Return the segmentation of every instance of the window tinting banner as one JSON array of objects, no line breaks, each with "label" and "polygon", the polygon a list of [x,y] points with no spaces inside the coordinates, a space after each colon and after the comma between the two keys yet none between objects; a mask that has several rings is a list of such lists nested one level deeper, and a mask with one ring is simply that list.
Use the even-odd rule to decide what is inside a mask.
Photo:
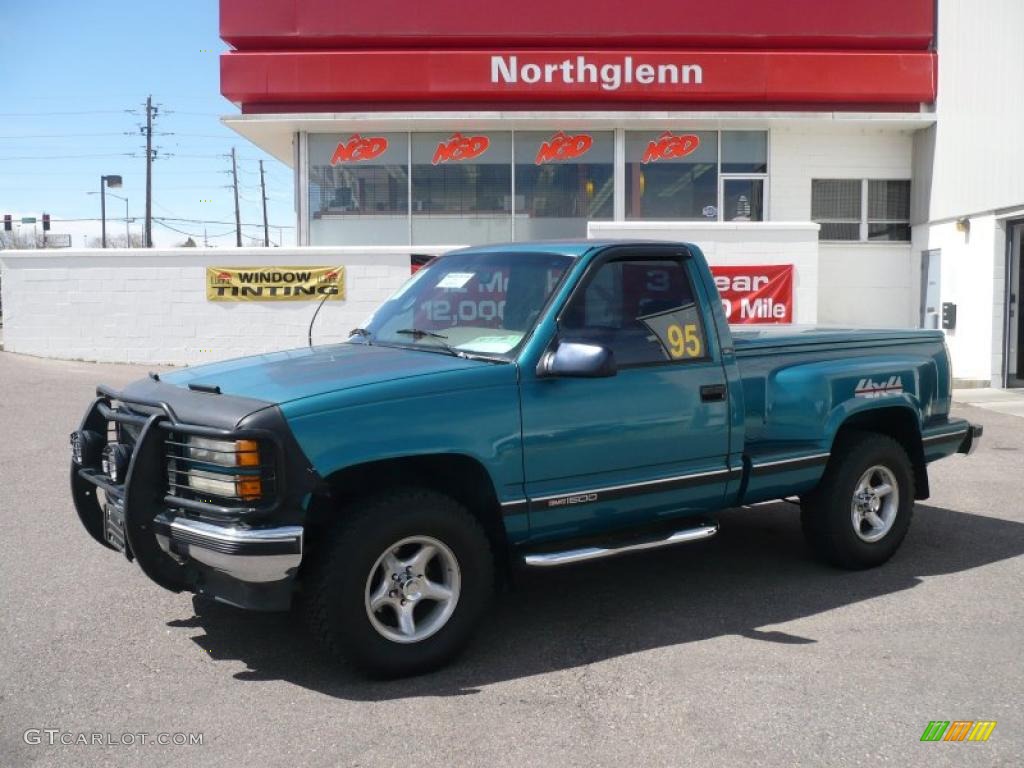
[{"label": "window tinting banner", "polygon": [[343,266],[306,266],[262,267],[206,267],[206,296],[209,301],[309,301],[326,299],[336,300],[345,298],[345,275]]},{"label": "window tinting banner", "polygon": [[712,266],[711,270],[722,301],[724,311],[730,324],[762,324],[766,323],[785,324],[793,322],[793,265],[766,265],[762,266]]}]

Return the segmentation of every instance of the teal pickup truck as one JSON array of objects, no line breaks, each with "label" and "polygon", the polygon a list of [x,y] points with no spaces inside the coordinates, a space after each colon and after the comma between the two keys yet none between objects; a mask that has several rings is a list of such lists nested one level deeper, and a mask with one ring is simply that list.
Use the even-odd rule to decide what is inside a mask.
[{"label": "teal pickup truck", "polygon": [[915,499],[928,498],[928,463],[975,447],[982,428],[950,417],[951,370],[941,331],[788,328],[729,329],[711,273],[698,247],[674,243],[587,241],[480,247],[451,252],[425,265],[342,344],[310,347],[156,374],[116,391],[101,386],[72,440],[71,488],[79,518],[96,541],[133,559],[152,580],[173,591],[188,590],[246,609],[284,610],[296,600],[325,648],[373,673],[400,676],[445,664],[467,642],[503,576],[514,567],[546,568],[705,539],[715,534],[719,509],[799,496],[804,533],[814,553],[839,567],[859,569],[879,565],[893,555],[907,532]]}]

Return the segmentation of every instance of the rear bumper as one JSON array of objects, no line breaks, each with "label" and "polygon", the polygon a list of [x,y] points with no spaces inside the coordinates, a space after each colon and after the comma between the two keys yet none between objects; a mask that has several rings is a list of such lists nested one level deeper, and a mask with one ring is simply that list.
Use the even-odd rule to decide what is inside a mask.
[{"label": "rear bumper", "polygon": [[154,517],[153,528],[159,548],[180,563],[191,560],[202,564],[227,577],[251,584],[269,584],[291,579],[296,573],[302,558],[303,530],[302,526],[288,526],[264,528],[244,528],[218,525],[174,515],[169,512]]},{"label": "rear bumper", "polygon": [[964,436],[957,449],[957,452],[966,455],[971,455],[976,449],[983,433],[983,425],[969,425],[966,435]]}]

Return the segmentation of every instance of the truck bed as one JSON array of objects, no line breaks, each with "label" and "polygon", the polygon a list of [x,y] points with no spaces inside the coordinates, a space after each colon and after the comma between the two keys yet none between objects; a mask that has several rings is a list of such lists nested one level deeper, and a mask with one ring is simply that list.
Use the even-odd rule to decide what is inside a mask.
[{"label": "truck bed", "polygon": [[[746,504],[809,488],[816,483],[827,460],[833,435],[849,418],[881,419],[891,424],[899,422],[927,437],[954,430],[948,419],[950,400],[948,361],[941,330],[857,329],[830,327],[782,326],[769,328],[731,328],[744,405],[744,454],[755,469],[742,497]],[[755,467],[793,462],[793,472],[758,475]]]},{"label": "truck bed", "polygon": [[942,343],[944,336],[942,332],[937,330],[897,329],[861,329],[830,326],[780,325],[749,328],[741,326],[732,326],[731,331],[737,355],[742,356],[770,351],[807,349],[809,351],[815,347],[826,346],[830,349],[853,346],[885,346],[891,344],[920,343]]}]

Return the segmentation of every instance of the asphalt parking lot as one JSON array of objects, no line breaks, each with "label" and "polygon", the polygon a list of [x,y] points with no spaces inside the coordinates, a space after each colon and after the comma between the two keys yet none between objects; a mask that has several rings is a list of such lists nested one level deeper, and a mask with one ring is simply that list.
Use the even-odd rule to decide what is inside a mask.
[{"label": "asphalt parking lot", "polygon": [[[932,466],[932,499],[920,504],[904,547],[886,567],[862,573],[837,572],[810,560],[803,546],[796,507],[784,503],[726,513],[720,535],[707,543],[526,577],[500,598],[472,648],[455,666],[431,675],[392,682],[371,682],[322,661],[292,616],[251,614],[163,591],[145,579],[137,567],[94,543],[76,521],[67,486],[68,438],[99,381],[120,384],[144,374],[146,368],[55,362],[0,353],[0,724],[0,765],[158,765],[561,766],[1024,765],[1024,418],[962,406],[957,414],[986,425],[982,448],[971,458],[956,457]],[[63,733],[202,733],[202,745],[57,745],[25,743],[27,729],[56,729]],[[930,720],[998,720],[988,743],[921,743],[920,736]]]}]

